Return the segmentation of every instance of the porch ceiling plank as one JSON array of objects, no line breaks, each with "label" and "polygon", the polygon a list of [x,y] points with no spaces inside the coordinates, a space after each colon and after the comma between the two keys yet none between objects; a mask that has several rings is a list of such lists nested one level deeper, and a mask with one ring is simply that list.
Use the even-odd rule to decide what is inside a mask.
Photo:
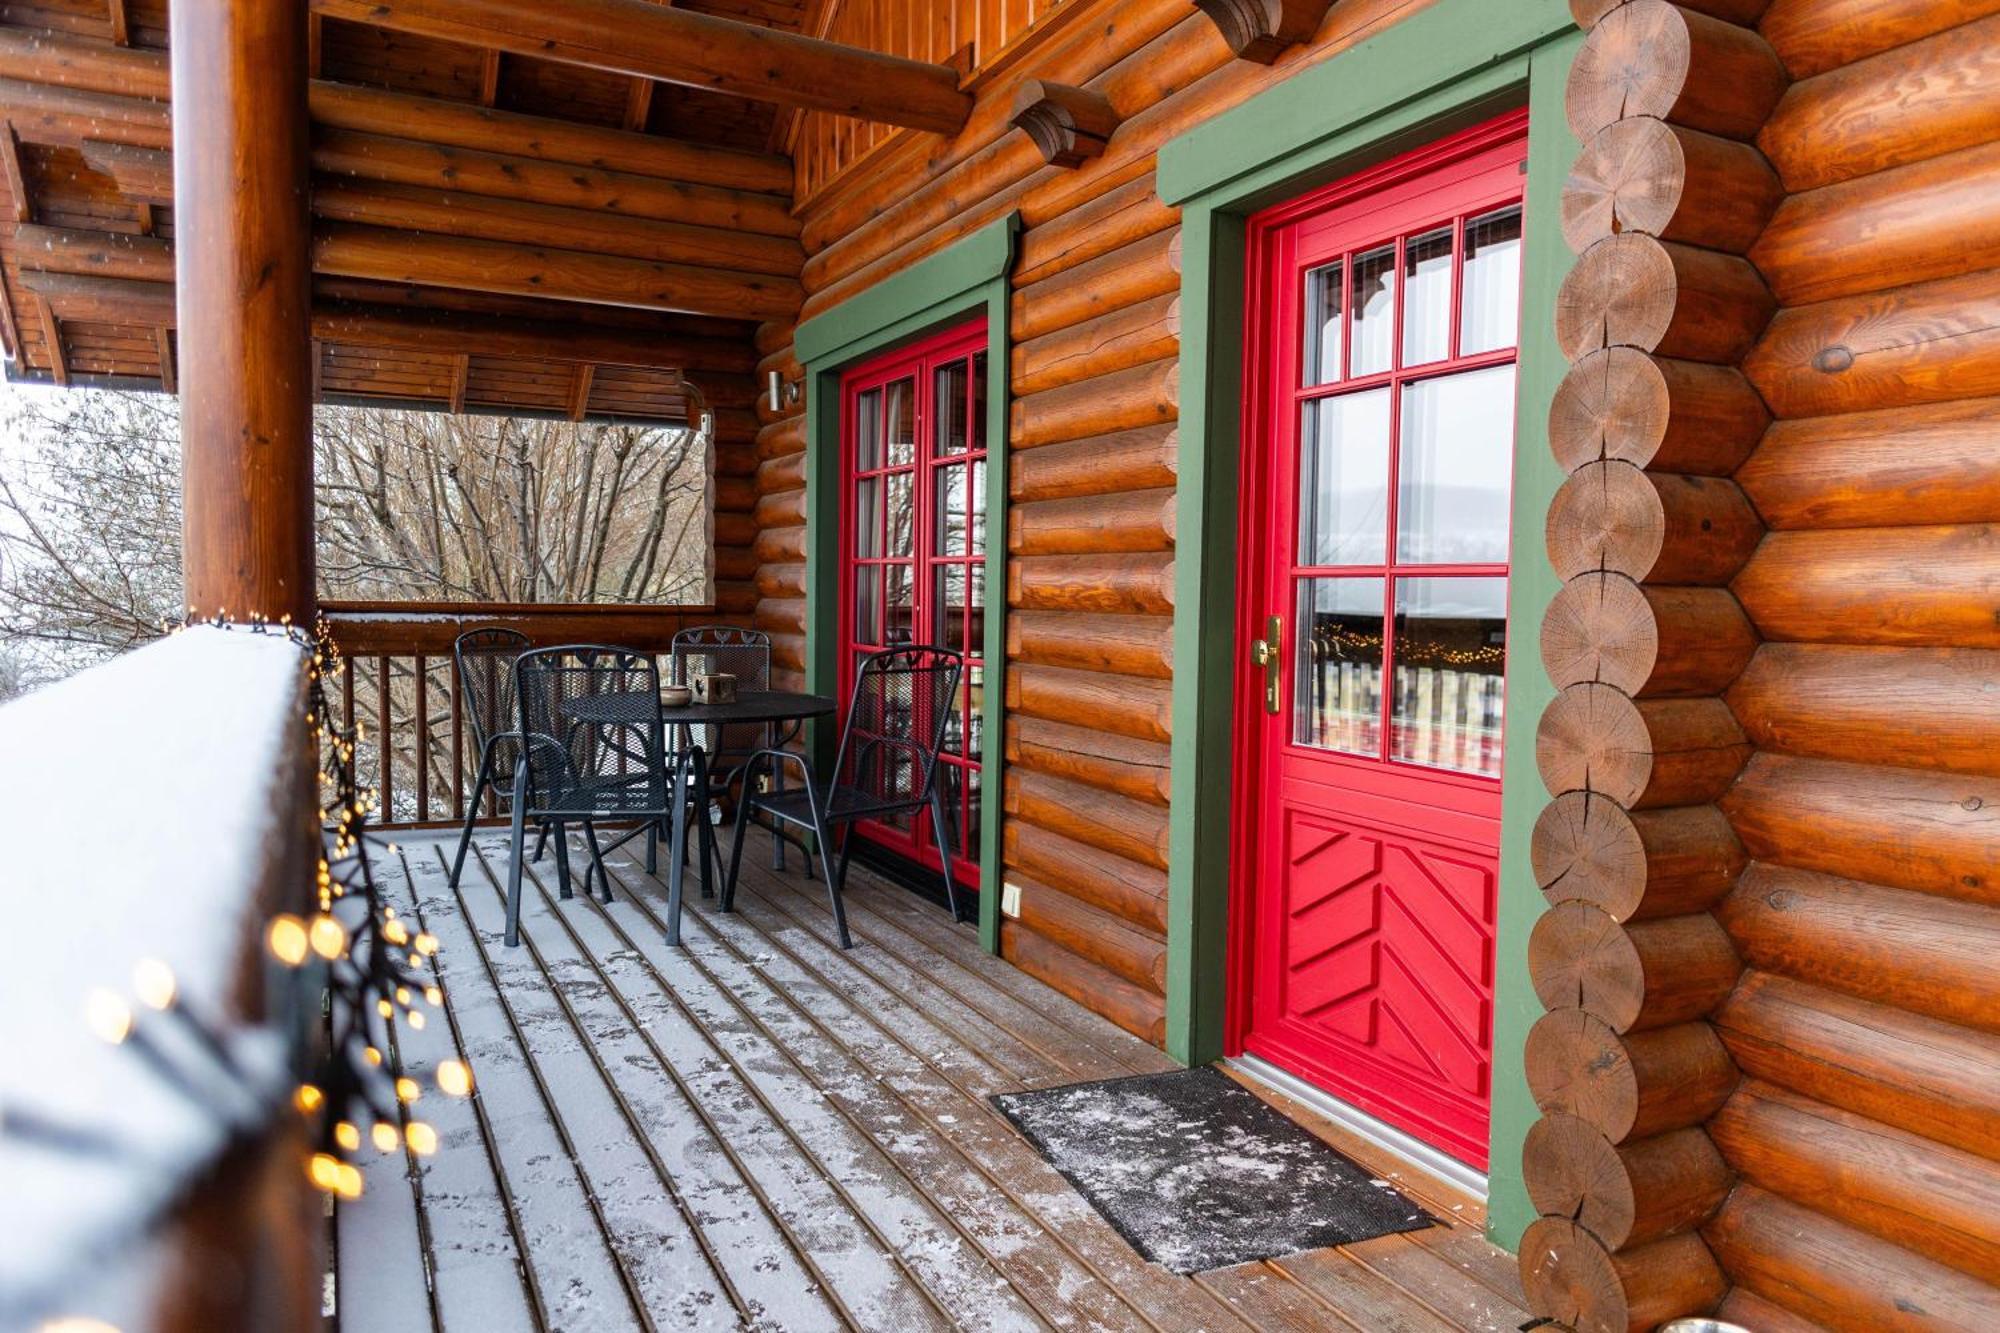
[{"label": "porch ceiling plank", "polygon": [[366,24],[607,71],[940,133],[957,133],[969,116],[973,98],[959,89],[957,73],[948,67],[870,52],[810,37],[638,0],[573,0],[555,7],[538,0],[312,0],[313,13]]},{"label": "porch ceiling plank", "polygon": [[[792,189],[792,164],[784,157],[457,101],[315,78],[310,89],[310,109],[315,124],[457,147],[787,197]],[[37,131],[23,126],[23,137],[40,143],[35,133],[67,135],[56,143],[95,138],[167,149],[169,74],[166,52],[0,26],[0,106],[40,113],[46,124]]]}]

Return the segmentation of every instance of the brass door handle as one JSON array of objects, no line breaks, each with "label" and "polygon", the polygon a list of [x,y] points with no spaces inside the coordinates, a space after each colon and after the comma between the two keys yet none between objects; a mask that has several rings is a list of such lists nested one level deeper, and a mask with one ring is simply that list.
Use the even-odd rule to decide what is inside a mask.
[{"label": "brass door handle", "polygon": [[1276,715],[1282,710],[1281,689],[1281,677],[1282,619],[1271,615],[1267,620],[1265,636],[1254,641],[1251,647],[1253,663],[1265,670],[1264,702],[1267,713]]}]

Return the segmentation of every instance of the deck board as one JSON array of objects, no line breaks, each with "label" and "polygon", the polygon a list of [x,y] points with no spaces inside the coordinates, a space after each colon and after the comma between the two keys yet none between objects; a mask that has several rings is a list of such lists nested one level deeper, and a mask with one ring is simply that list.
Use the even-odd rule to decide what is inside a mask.
[{"label": "deck board", "polygon": [[[980,950],[971,928],[857,868],[846,900],[857,949],[837,950],[823,884],[747,861],[735,914],[691,893],[682,949],[663,942],[664,884],[624,854],[611,857],[615,900],[560,899],[549,863],[526,874],[520,949],[503,948],[505,845],[486,835],[454,891],[439,840],[418,837],[383,865],[400,905],[441,939],[447,1010],[421,1032],[395,1031],[387,1053],[421,1069],[457,1048],[474,1064],[479,1085],[471,1101],[418,1103],[446,1145],[437,1157],[385,1155],[366,1164],[369,1193],[339,1216],[342,1327],[376,1333],[545,1329],[1017,1329],[1134,1330],[1355,1329],[1370,1333],[1436,1333],[1516,1327],[1523,1319],[1511,1259],[1477,1236],[1477,1204],[1432,1181],[1407,1181],[1414,1198],[1460,1225],[1182,1278],[1147,1262],[991,1106],[993,1094],[1173,1067],[1163,1054]],[[1283,1108],[1385,1176],[1396,1168],[1297,1107]]]}]

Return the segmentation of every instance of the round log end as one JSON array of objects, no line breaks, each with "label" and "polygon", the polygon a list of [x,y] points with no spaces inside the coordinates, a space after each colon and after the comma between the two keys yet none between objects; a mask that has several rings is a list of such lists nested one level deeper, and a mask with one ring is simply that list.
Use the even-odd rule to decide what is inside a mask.
[{"label": "round log end", "polygon": [[1568,900],[1540,916],[1530,937],[1529,956],[1531,979],[1539,999],[1547,1009],[1575,1008],[1599,1019],[1619,1033],[1630,1029],[1638,1020],[1646,1001],[1646,965],[1630,934],[1606,912],[1586,902]]},{"label": "round log end", "polygon": [[1530,1226],[1520,1242],[1520,1275],[1530,1311],[1578,1333],[1625,1333],[1634,1326],[1624,1281],[1606,1248],[1577,1222],[1565,1217],[1543,1217]]},{"label": "round log end", "polygon": [[1634,233],[1607,236],[1585,250],[1560,287],[1556,315],[1557,343],[1571,361],[1579,361],[1596,350],[1622,346],[1650,352],[1660,347],[1671,329],[1679,298],[1679,281],[1671,255],[1657,239]]},{"label": "round log end", "polygon": [[1685,19],[1672,5],[1637,0],[1609,9],[1590,24],[1590,34],[1574,60],[1566,92],[1566,113],[1573,133],[1586,142],[1608,125],[1630,116],[1664,117],[1678,104],[1691,70],[1691,45]]},{"label": "round log end", "polygon": [[1613,1142],[1621,1142],[1630,1135],[1640,1112],[1639,1076],[1628,1051],[1611,1026],[1579,1009],[1566,1008],[1547,1013],[1530,1029],[1524,1050],[1529,1086],[1537,1104],[1545,1114],[1564,1113],[1586,1121]]},{"label": "round log end", "polygon": [[1653,742],[1644,718],[1629,696],[1614,688],[1595,683],[1567,686],[1545,710],[1537,728],[1536,751],[1538,769],[1552,796],[1581,790],[1604,796],[1630,809],[1645,792],[1653,772]]},{"label": "round log end", "polygon": [[1551,903],[1578,901],[1594,904],[1619,921],[1629,919],[1644,900],[1649,870],[1645,846],[1632,818],[1611,800],[1573,790],[1551,801],[1537,820],[1531,838],[1531,865],[1539,886]]},{"label": "round log end", "polygon": [[1594,135],[1577,159],[1566,182],[1561,200],[1561,223],[1566,242],[1579,253],[1600,240],[1626,231],[1658,236],[1664,234],[1680,208],[1687,181],[1687,166],[1680,140],[1664,122],[1640,116],[1611,123]]},{"label": "round log end", "polygon": [[1659,562],[1667,532],[1667,514],[1657,487],[1640,469],[1622,460],[1588,463],[1569,478],[1553,497],[1546,521],[1546,543],[1551,563],[1559,577],[1569,579],[1586,572],[1604,570],[1643,580]]},{"label": "round log end", "polygon": [[1546,671],[1558,687],[1593,681],[1609,684],[1636,696],[1652,675],[1659,653],[1659,629],[1651,605],[1636,583],[1620,574],[1592,573],[1572,578],[1560,589],[1545,613],[1539,642]]},{"label": "round log end", "polygon": [[1574,1220],[1612,1251],[1623,1247],[1630,1238],[1638,1211],[1631,1175],[1617,1150],[1594,1127],[1575,1117],[1557,1114],[1543,1117],[1531,1127],[1523,1147],[1524,1178],[1531,1200],[1538,1212]]},{"label": "round log end", "polygon": [[1655,359],[1632,348],[1614,347],[1592,352],[1572,367],[1557,390],[1550,411],[1549,439],[1553,455],[1562,466],[1571,471],[1602,459],[1618,459],[1642,467],[1653,459],[1666,435],[1672,402],[1665,376]]}]

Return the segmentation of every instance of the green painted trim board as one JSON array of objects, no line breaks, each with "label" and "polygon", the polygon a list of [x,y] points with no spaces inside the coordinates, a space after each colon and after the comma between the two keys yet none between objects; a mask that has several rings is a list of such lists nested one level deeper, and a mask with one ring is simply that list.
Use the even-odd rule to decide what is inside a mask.
[{"label": "green painted trim board", "polygon": [[1238,499],[1247,218],[1260,209],[1525,103],[1531,114],[1509,618],[1510,644],[1498,923],[1488,1234],[1511,1249],[1533,1216],[1520,1176],[1520,1145],[1536,1113],[1525,1085],[1521,1046],[1538,1007],[1526,974],[1526,938],[1543,902],[1526,862],[1528,833],[1543,796],[1533,760],[1533,728],[1551,692],[1532,647],[1556,583],[1542,547],[1543,515],[1561,477],[1546,446],[1546,408],[1566,366],[1553,337],[1554,293],[1571,261],[1558,228],[1557,198],[1577,148],[1561,112],[1568,67],[1581,40],[1563,0],[1442,0],[1369,42],[1310,68],[1162,147],[1159,165],[1160,196],[1182,206],[1183,305],[1169,878],[1168,1051],[1186,1064],[1206,1063],[1224,1050],[1230,886]]},{"label": "green painted trim board", "polygon": [[[793,350],[806,369],[807,466],[806,677],[809,691],[831,693],[838,679],[839,443],[841,373],[859,361],[983,311],[987,322],[986,440],[987,446],[984,650],[987,654],[981,712],[982,743],[979,926],[982,946],[992,953],[999,949],[1005,715],[1006,569],[1008,462],[1009,276],[1020,226],[1018,213],[1011,213],[799,326]],[[811,742],[820,763],[830,762],[838,724],[816,727]]]}]

